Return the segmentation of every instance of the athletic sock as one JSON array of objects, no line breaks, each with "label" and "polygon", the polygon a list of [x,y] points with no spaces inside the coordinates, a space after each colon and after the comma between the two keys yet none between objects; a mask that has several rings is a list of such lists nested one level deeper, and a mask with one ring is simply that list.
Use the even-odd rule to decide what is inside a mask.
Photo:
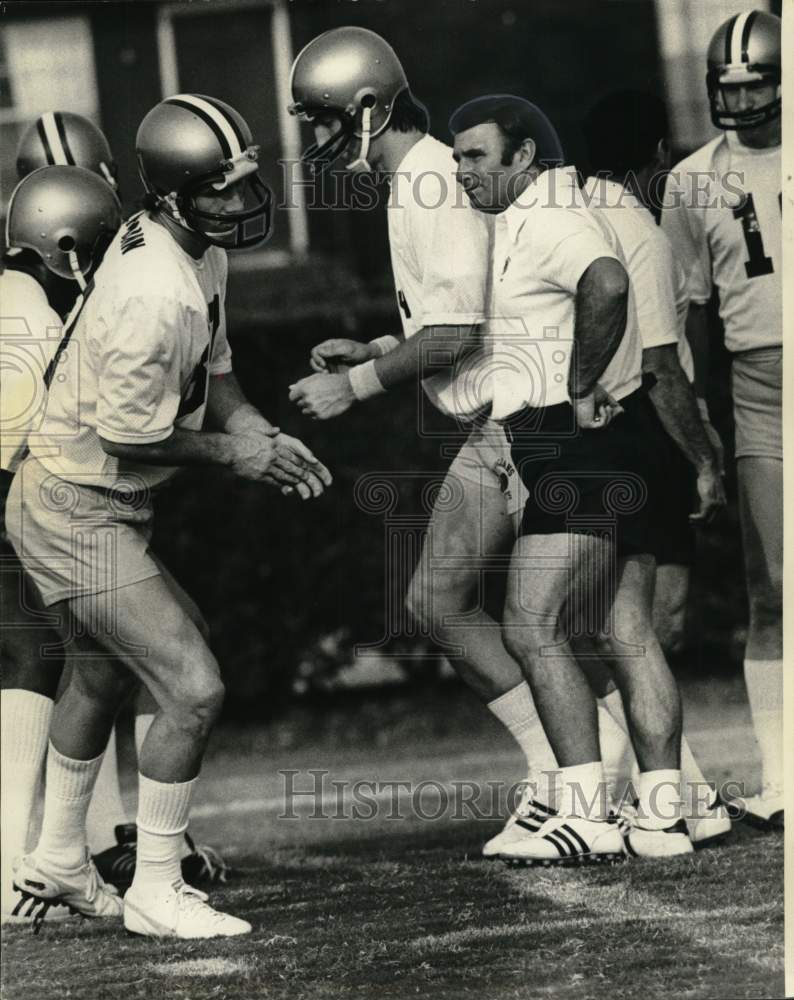
[{"label": "athletic sock", "polygon": [[659,769],[640,773],[638,784],[638,821],[641,826],[647,829],[659,830],[667,828],[675,824],[682,814],[681,793],[681,771],[677,769]]},{"label": "athletic sock", "polygon": [[128,823],[129,819],[121,794],[116,730],[115,726],[110,735],[94,789],[86,820],[87,839],[93,855],[116,845],[115,830],[116,825]]},{"label": "athletic sock", "polygon": [[133,886],[136,890],[167,887],[181,880],[181,860],[184,833],[187,828],[191,797],[196,779],[177,783],[166,783],[153,780],[139,773],[139,799],[137,819],[137,857]]},{"label": "athletic sock", "polygon": [[53,707],[53,700],[40,694],[20,689],[6,689],[0,695],[0,857],[2,861],[2,873],[0,887],[5,903],[12,892],[12,864],[16,858],[26,852],[31,815],[38,790],[49,738],[49,730]]},{"label": "athletic sock", "polygon": [[602,761],[596,761],[578,765],[560,768],[561,787],[558,811],[563,816],[576,816],[586,819],[598,821],[606,820],[611,810],[611,805],[605,779]]},{"label": "athletic sock", "polygon": [[783,787],[783,660],[748,660],[744,660],[744,673],[755,734],[761,752],[763,785],[777,791]]},{"label": "athletic sock", "polygon": [[102,755],[87,761],[65,757],[49,742],[46,770],[46,791],[41,836],[35,852],[37,858],[63,869],[75,868],[84,864],[86,845],[86,817],[92,793],[102,761]]},{"label": "athletic sock", "polygon": [[599,742],[607,785],[611,799],[616,803],[623,800],[628,784],[636,781],[639,773],[634,749],[629,734],[620,692],[615,690],[603,697],[597,699],[598,709]]},{"label": "athletic sock", "polygon": [[525,681],[486,704],[488,708],[511,733],[525,755],[529,780],[536,784],[535,798],[555,809],[559,779],[559,770],[555,756],[535,707],[529,686]]}]

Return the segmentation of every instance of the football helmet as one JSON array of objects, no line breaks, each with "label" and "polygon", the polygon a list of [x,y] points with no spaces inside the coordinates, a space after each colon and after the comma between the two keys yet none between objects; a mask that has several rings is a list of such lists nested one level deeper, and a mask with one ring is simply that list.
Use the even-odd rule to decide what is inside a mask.
[{"label": "football helmet", "polygon": [[[781,108],[781,20],[774,15],[756,10],[750,10],[733,16],[719,27],[710,42],[707,58],[707,85],[713,125],[721,129],[732,130],[755,127],[779,116]],[[776,97],[762,106],[731,111],[723,87],[761,82],[766,81],[776,87]]]},{"label": "football helmet", "polygon": [[[228,250],[250,248],[263,242],[270,236],[272,193],[257,174],[259,146],[253,144],[250,128],[239,113],[223,101],[202,95],[179,94],[162,101],[145,116],[137,132],[136,149],[140,176],[155,208],[165,211],[178,224],[203,236],[208,242]],[[221,192],[239,183],[237,190],[243,205],[239,210],[218,212],[200,209],[196,203],[197,196]]]},{"label": "football helmet", "polygon": [[120,226],[122,219],[121,206],[115,193],[105,181],[85,167],[55,165],[42,167],[29,174],[18,183],[9,200],[6,221],[6,242],[9,249],[28,249],[36,253],[48,270],[59,277],[77,281],[82,291],[86,288],[88,276],[101,260],[102,255]]},{"label": "football helmet", "polygon": [[339,128],[325,143],[310,145],[301,158],[320,171],[330,165],[355,137],[361,140],[360,156],[347,167],[352,171],[370,169],[367,159],[371,140],[385,131],[389,124],[396,97],[409,86],[401,64],[391,46],[376,33],[360,27],[340,27],[326,32],[309,42],[298,55],[292,67],[290,82],[293,103],[288,107],[291,113],[310,123],[320,116],[338,121]]},{"label": "football helmet", "polygon": [[75,165],[89,169],[105,179],[114,191],[118,191],[117,169],[106,137],[93,123],[83,116],[69,112],[47,111],[35,120],[25,131],[17,147],[16,169],[20,179],[42,166],[53,165]]}]

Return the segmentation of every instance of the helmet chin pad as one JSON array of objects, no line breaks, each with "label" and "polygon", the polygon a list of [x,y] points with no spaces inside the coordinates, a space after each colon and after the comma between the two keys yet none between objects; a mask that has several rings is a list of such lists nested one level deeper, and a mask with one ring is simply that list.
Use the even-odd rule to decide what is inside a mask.
[{"label": "helmet chin pad", "polygon": [[235,212],[210,212],[199,209],[194,202],[198,188],[206,188],[207,182],[206,178],[185,190],[179,200],[180,212],[187,226],[212,244],[227,250],[239,250],[252,248],[261,244],[272,234],[272,194],[257,173],[249,173],[239,182],[245,199],[245,208]]}]

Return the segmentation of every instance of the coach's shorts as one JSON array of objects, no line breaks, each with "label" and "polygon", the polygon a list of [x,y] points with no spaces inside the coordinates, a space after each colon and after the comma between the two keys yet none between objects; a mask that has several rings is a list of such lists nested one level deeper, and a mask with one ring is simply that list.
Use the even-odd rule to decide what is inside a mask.
[{"label": "coach's shorts", "polygon": [[520,529],[522,535],[549,534],[593,534],[612,537],[618,555],[655,554],[658,546],[653,527],[653,506],[651,498],[660,493],[653,459],[660,449],[659,437],[661,426],[644,389],[639,389],[620,400],[625,412],[601,430],[581,430],[576,428],[573,407],[568,403],[537,409],[526,409],[505,422],[513,460],[528,492]]},{"label": "coach's shorts", "polygon": [[766,347],[734,354],[732,365],[732,391],[736,438],[735,455],[737,459],[743,457],[768,457],[782,460],[782,347]]},{"label": "coach's shorts", "polygon": [[481,424],[473,427],[467,440],[463,445],[450,466],[448,474],[486,487],[500,490],[504,498],[507,515],[516,516],[523,508],[526,502],[526,490],[517,473],[504,427],[495,421],[486,420]]},{"label": "coach's shorts", "polygon": [[150,491],[120,488],[112,491],[63,480],[47,471],[35,458],[29,455],[16,474],[7,501],[6,528],[15,550],[26,571],[36,584],[45,606],[67,599],[110,591],[159,575],[159,569],[149,553],[153,514]]}]

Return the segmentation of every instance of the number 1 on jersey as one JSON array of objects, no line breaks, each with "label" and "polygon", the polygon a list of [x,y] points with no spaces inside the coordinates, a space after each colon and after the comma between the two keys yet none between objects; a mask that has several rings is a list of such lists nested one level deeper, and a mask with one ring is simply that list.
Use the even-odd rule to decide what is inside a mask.
[{"label": "number 1 on jersey", "polygon": [[739,205],[733,209],[733,217],[741,221],[744,238],[748,253],[748,258],[744,263],[747,278],[752,278],[773,273],[774,269],[772,259],[765,255],[763,240],[752,194],[748,192],[742,199]]}]

